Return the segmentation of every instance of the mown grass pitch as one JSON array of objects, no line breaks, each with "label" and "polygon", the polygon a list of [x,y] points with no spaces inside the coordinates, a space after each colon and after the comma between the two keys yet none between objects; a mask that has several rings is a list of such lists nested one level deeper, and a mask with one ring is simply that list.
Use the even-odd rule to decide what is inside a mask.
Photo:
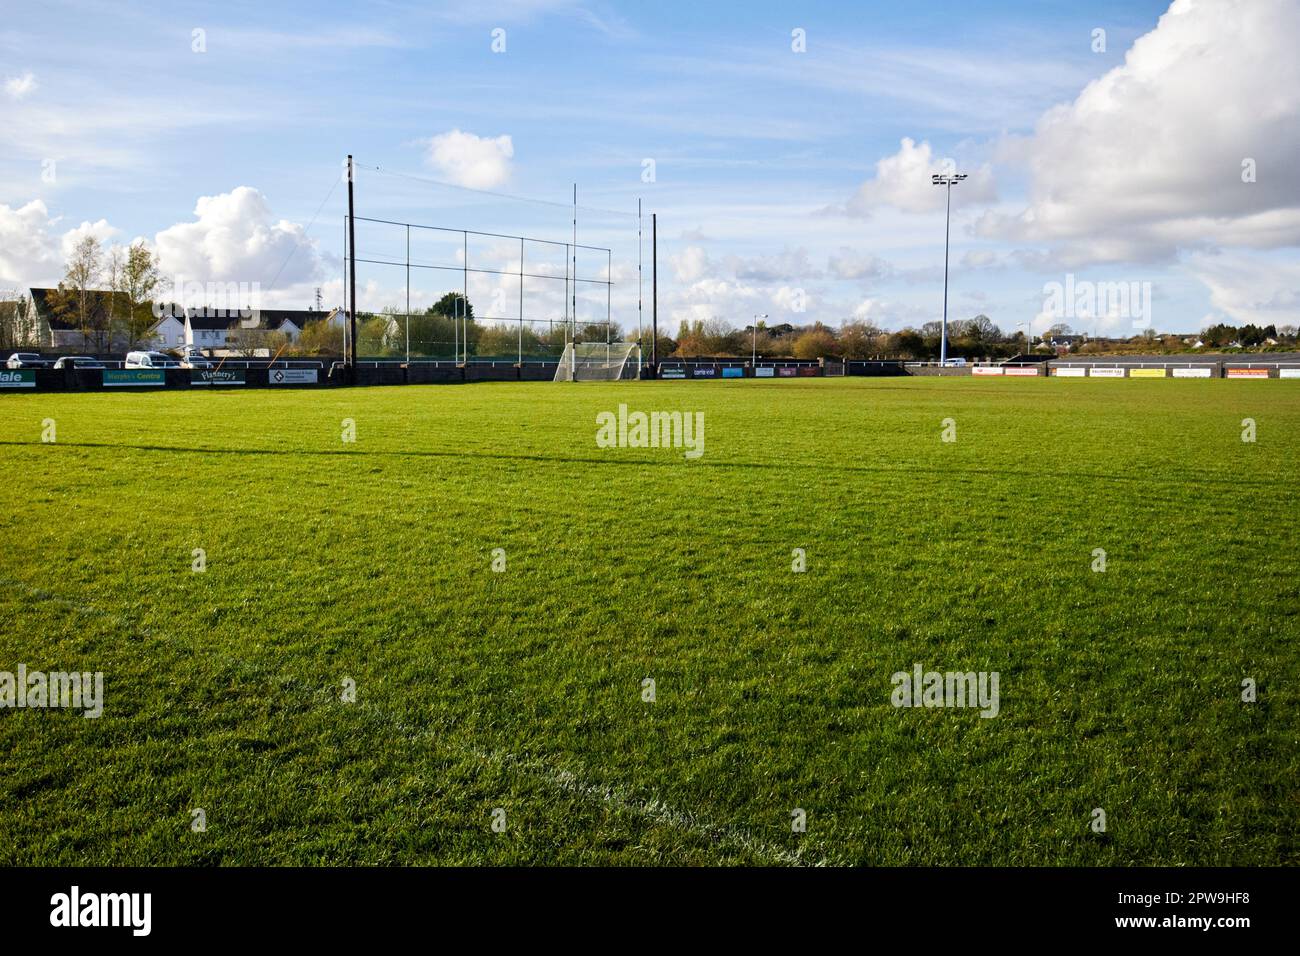
[{"label": "mown grass pitch", "polygon": [[[1300,862],[1300,508],[1300,385],[1287,382],[844,379],[782,382],[491,385],[318,391],[0,396],[0,667],[105,672],[104,716],[35,709],[0,711],[0,864],[484,863],[1269,864]],[[597,448],[595,416],[623,402],[633,410],[705,412],[706,453],[690,462],[677,450]],[[891,673],[924,668],[1000,672],[1001,713],[891,707]],[[41,444],[42,420],[54,419],[58,442]],[[1257,682],[1258,702],[1242,703],[1243,678]],[[342,419],[355,419],[357,442],[341,442]],[[806,549],[807,571],[792,572],[792,549]],[[955,420],[957,441],[940,441],[942,419]],[[356,703],[339,700],[345,678],[356,680]],[[791,832],[794,809],[807,812],[807,833]],[[1243,418],[1256,421],[1257,442],[1242,442]],[[505,549],[506,571],[492,572],[493,548]],[[190,830],[196,808],[206,811],[207,832]],[[192,572],[194,548],[206,551],[206,572]],[[1106,832],[1091,830],[1095,807],[1106,811]]]}]

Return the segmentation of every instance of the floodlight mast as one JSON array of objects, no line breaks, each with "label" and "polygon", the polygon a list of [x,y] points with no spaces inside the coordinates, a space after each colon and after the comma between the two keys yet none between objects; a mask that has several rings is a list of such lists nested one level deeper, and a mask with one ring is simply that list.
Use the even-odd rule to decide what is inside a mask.
[{"label": "floodlight mast", "polygon": [[756,337],[758,320],[770,318],[767,314],[754,314],[752,344],[751,368],[756,368]]},{"label": "floodlight mast", "polygon": [[953,174],[932,174],[932,184],[945,186],[947,193],[945,232],[945,259],[943,316],[941,336],[941,346],[940,365],[945,367],[947,358],[947,322],[949,254],[950,215],[951,201],[951,187],[967,178],[967,174],[951,173]]}]

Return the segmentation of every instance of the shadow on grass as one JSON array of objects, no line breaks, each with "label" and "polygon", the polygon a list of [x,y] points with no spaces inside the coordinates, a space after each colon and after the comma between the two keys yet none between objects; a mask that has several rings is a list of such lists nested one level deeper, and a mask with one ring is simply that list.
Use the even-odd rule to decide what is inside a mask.
[{"label": "shadow on grass", "polygon": [[758,462],[686,461],[679,457],[668,459],[638,459],[438,450],[382,451],[306,449],[210,448],[80,442],[0,441],[0,446],[74,448],[207,455],[295,457],[300,456],[352,458],[420,458],[466,460],[488,460],[544,464],[774,471],[813,470],[829,474],[920,474],[946,477],[963,476],[1002,478],[1054,478],[1072,480],[1107,481],[1134,484],[1241,488],[1246,487],[1275,488],[1278,479],[1209,478],[1202,476],[1155,477],[1147,473],[1130,475],[1074,471],[1061,472],[995,468],[929,467],[906,463],[893,466],[849,465],[795,461],[780,463]]}]

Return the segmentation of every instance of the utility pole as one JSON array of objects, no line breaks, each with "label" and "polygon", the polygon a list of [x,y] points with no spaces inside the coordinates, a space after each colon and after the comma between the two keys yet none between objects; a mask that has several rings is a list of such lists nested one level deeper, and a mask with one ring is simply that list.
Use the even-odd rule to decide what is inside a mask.
[{"label": "utility pole", "polygon": [[351,354],[349,363],[352,383],[357,384],[357,326],[355,234],[353,157],[350,153],[347,158],[349,243],[349,272],[350,298],[349,313]]}]

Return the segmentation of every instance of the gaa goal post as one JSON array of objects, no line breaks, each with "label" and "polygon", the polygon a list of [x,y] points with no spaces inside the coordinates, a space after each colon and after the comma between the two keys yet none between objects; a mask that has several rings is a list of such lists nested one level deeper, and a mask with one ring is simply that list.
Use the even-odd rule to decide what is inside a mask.
[{"label": "gaa goal post", "polygon": [[567,344],[557,368],[554,381],[613,381],[636,378],[640,362],[640,347],[637,343],[623,342],[582,342]]}]

